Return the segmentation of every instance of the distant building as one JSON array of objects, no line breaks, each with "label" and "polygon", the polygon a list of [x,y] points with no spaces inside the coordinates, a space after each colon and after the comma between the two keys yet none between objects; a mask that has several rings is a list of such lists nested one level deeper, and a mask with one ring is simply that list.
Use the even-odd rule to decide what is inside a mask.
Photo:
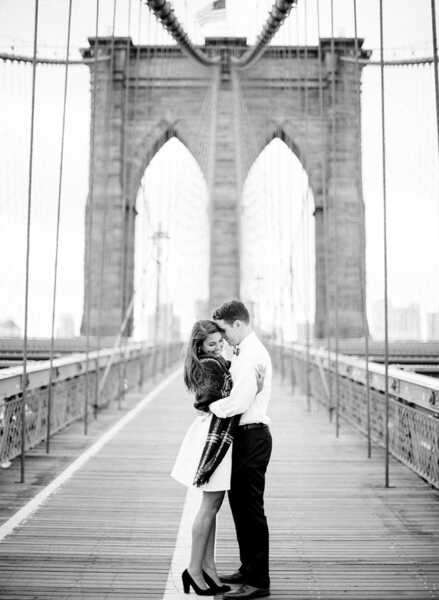
[{"label": "distant building", "polygon": [[434,341],[439,341],[439,312],[434,312],[430,313],[427,313],[427,340]]},{"label": "distant building", "polygon": [[20,329],[16,323],[11,319],[7,319],[0,322],[0,337],[21,337],[22,334]]},{"label": "distant building", "polygon": [[61,338],[69,338],[74,337],[75,333],[75,327],[74,320],[72,315],[68,313],[64,313],[59,315],[57,322],[56,337]]},{"label": "distant building", "polygon": [[[411,304],[405,307],[394,307],[389,301],[388,312],[389,338],[395,340],[421,340],[421,316],[419,304]],[[385,335],[384,310],[384,301],[381,300],[374,303],[371,313],[370,325],[372,337],[379,340],[384,339]]]},{"label": "distant building", "polygon": [[409,306],[402,308],[393,308],[390,317],[390,334],[393,339],[408,340],[421,340],[421,322],[420,307],[416,304],[410,304]]}]

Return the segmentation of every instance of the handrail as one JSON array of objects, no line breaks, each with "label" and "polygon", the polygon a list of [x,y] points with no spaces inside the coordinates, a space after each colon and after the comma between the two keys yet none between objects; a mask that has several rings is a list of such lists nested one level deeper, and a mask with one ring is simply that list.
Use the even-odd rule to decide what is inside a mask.
[{"label": "handrail", "polygon": [[[140,343],[131,343],[129,346],[119,350],[115,353],[113,349],[106,349],[89,352],[89,358],[90,364],[89,371],[95,371],[101,368],[105,368],[110,357],[116,354],[121,359],[125,356],[126,348],[128,348],[129,358],[139,357],[147,351],[153,349],[153,346]],[[56,374],[54,379],[54,383],[65,380],[78,375],[85,374],[86,366],[86,354],[85,353],[77,353],[64,357],[58,358],[53,361],[53,368]],[[20,393],[22,385],[23,368],[19,366],[2,369],[0,372],[0,399],[12,396]],[[50,360],[40,361],[37,364],[29,364],[27,371],[27,389],[35,389],[49,384],[49,370]]]},{"label": "handrail", "polygon": [[[52,364],[48,360],[38,364],[29,364],[26,374],[26,385],[23,385],[24,367],[14,367],[2,370],[0,374],[0,464],[9,466],[11,460],[21,454],[25,457],[23,446],[28,449],[33,447],[75,421],[88,418],[89,413],[93,410],[95,419],[99,410],[109,406],[116,400],[120,405],[121,390],[118,384],[122,368],[124,373],[124,391],[134,389],[141,390],[146,378],[152,378],[179,360],[181,351],[181,342],[168,344],[152,345],[141,343],[131,343],[117,350],[107,349],[74,355],[55,359]],[[83,398],[88,389],[96,389],[103,377],[105,371],[105,383],[94,404],[89,406],[84,405]],[[48,411],[48,401],[51,393],[53,401],[53,410]],[[110,371],[106,372],[109,360],[112,360]],[[22,396],[25,388],[27,396]],[[49,419],[51,427],[47,427]]]},{"label": "handrail", "polygon": [[[275,365],[278,361],[283,375],[289,368],[292,383],[305,392],[308,378],[311,383],[311,397],[328,409],[331,416],[336,409],[341,419],[384,448],[384,465],[386,488],[388,484],[388,459],[391,454],[435,487],[439,489],[439,448],[437,442],[439,434],[439,379],[404,371],[393,366],[388,366],[388,386],[385,380],[385,365],[368,362],[369,380],[369,393],[366,392],[366,367],[364,359],[338,354],[338,370],[335,369],[335,353],[331,352],[328,358],[327,349],[311,347],[309,360],[307,360],[305,345],[294,343],[289,345],[273,345]],[[339,392],[337,406],[331,406],[325,387],[325,381],[334,386],[336,376]],[[389,411],[389,421],[385,420],[387,407]],[[388,392],[388,407],[386,401],[386,388]]]},{"label": "handrail", "polygon": [[[425,375],[405,371],[393,366],[389,366],[390,388],[393,394],[411,404],[430,411],[439,417],[439,380]],[[364,359],[339,354],[339,371],[340,375],[365,385],[366,381],[366,372]],[[385,366],[377,363],[369,362],[369,379],[371,387],[380,391],[384,391]],[[330,362],[335,360],[335,353],[330,352],[329,357],[326,349],[310,348],[311,358],[316,358],[324,368],[330,369]],[[306,346],[296,343],[284,346],[299,353],[305,353]]]}]

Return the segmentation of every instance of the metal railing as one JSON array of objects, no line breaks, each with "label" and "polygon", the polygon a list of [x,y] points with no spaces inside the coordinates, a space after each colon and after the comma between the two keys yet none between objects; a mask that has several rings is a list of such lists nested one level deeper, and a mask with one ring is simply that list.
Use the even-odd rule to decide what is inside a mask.
[{"label": "metal railing", "polygon": [[[413,373],[389,366],[389,452],[435,487],[439,489],[439,379]],[[369,363],[370,399],[368,408],[366,390],[366,369],[364,360],[349,356],[339,355],[338,360],[339,382],[339,399],[338,408],[340,417],[347,421],[363,434],[370,435],[375,444],[384,445],[385,435],[385,366],[375,363]],[[335,390],[335,354],[322,349],[311,348],[309,354],[310,358],[308,364],[306,358],[306,347],[298,344],[294,344],[287,346],[271,345],[274,364],[284,377],[289,377],[293,386],[297,386],[305,393],[308,380],[312,397],[327,408],[330,414],[335,410],[335,406],[329,406],[330,386]]]},{"label": "metal railing", "polygon": [[[144,382],[167,369],[181,358],[182,344],[176,343],[154,347],[138,343],[131,343],[117,348],[90,352],[88,358],[88,373],[86,354],[80,353],[57,359],[53,361],[50,421],[50,436],[59,431],[71,423],[84,417],[85,409],[84,397],[88,386],[88,397],[94,400],[87,406],[87,412],[95,416],[99,410],[119,401],[125,392],[137,388],[141,389]],[[13,367],[0,371],[0,463],[8,461],[21,454],[22,387],[23,371],[22,367]],[[48,430],[47,421],[49,397],[49,360],[29,366],[27,376],[25,416],[25,448],[30,449],[46,439]]]}]

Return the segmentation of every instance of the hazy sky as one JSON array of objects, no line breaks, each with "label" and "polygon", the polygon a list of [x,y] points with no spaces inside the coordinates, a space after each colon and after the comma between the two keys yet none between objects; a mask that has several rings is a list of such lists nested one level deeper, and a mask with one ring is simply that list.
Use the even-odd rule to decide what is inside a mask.
[{"label": "hazy sky", "polygon": [[[389,227],[390,293],[394,304],[401,306],[414,302],[420,303],[424,311],[439,310],[439,240],[439,168],[434,123],[433,71],[431,67],[386,68]],[[0,140],[0,162],[2,173],[0,184],[1,265],[0,314],[2,318],[12,317],[22,326],[23,304],[27,161],[29,122],[30,67],[0,63]],[[32,232],[31,334],[47,335],[49,319],[48,301],[53,261],[53,247],[62,98],[62,67],[46,67],[38,69],[33,228]],[[69,94],[59,295],[59,311],[73,314],[78,328],[82,304],[82,268],[84,206],[87,192],[89,105],[89,81],[87,68],[79,66],[71,69]],[[363,77],[363,177],[367,219],[368,306],[382,297],[382,210],[378,68],[367,67]],[[430,0],[384,0],[386,56],[431,55]],[[0,5],[0,49],[30,54],[32,48],[33,2],[26,0],[1,0]],[[39,55],[44,56],[63,56],[65,43],[67,0],[40,0],[40,18]],[[252,42],[273,2],[236,0],[229,3],[229,19],[222,25],[223,33],[246,36]],[[286,23],[275,40],[279,43],[315,43],[317,37],[315,1],[307,2],[308,27],[305,31],[305,12],[302,0],[295,17]],[[95,34],[95,3],[88,0],[73,0],[72,57],[78,57],[78,48],[87,45],[87,37]],[[162,43],[167,38],[141,2],[132,0],[131,35],[143,43]],[[378,0],[357,0],[359,35],[365,38],[364,47],[375,49],[379,46]],[[202,32],[194,16],[204,1],[174,0],[175,11],[193,37],[201,41]],[[335,0],[335,35],[348,36],[353,35],[352,0]],[[100,35],[111,34],[112,0],[101,0]],[[128,35],[128,0],[118,0],[117,35]],[[329,0],[320,0],[322,36],[330,36]],[[182,156],[171,149],[166,154],[171,162]],[[157,202],[168,193],[162,186],[156,194]],[[264,179],[263,169],[253,177]],[[151,196],[158,183],[151,183]]]}]

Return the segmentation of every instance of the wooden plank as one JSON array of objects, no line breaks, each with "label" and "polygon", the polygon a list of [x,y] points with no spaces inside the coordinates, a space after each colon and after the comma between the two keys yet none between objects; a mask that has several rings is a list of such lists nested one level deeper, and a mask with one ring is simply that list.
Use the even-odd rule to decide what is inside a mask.
[{"label": "wooden plank", "polygon": [[[391,463],[391,489],[384,489],[383,451],[375,448],[372,460],[366,459],[366,441],[344,424],[337,441],[326,411],[316,406],[307,414],[305,400],[276,381],[271,408],[274,447],[267,480],[266,505],[270,527],[272,599],[318,598],[331,600],[348,599],[439,599],[439,494],[404,466],[395,461]],[[81,469],[24,524],[0,544],[0,599],[113,599],[162,598],[170,567],[186,490],[168,476],[183,435],[193,416],[190,399],[179,382],[174,382]],[[219,517],[217,556],[222,571],[232,571],[239,562],[230,512],[226,501]],[[175,587],[175,599],[183,598],[179,572],[170,574]],[[8,496],[13,499],[13,488],[8,486]]]}]

